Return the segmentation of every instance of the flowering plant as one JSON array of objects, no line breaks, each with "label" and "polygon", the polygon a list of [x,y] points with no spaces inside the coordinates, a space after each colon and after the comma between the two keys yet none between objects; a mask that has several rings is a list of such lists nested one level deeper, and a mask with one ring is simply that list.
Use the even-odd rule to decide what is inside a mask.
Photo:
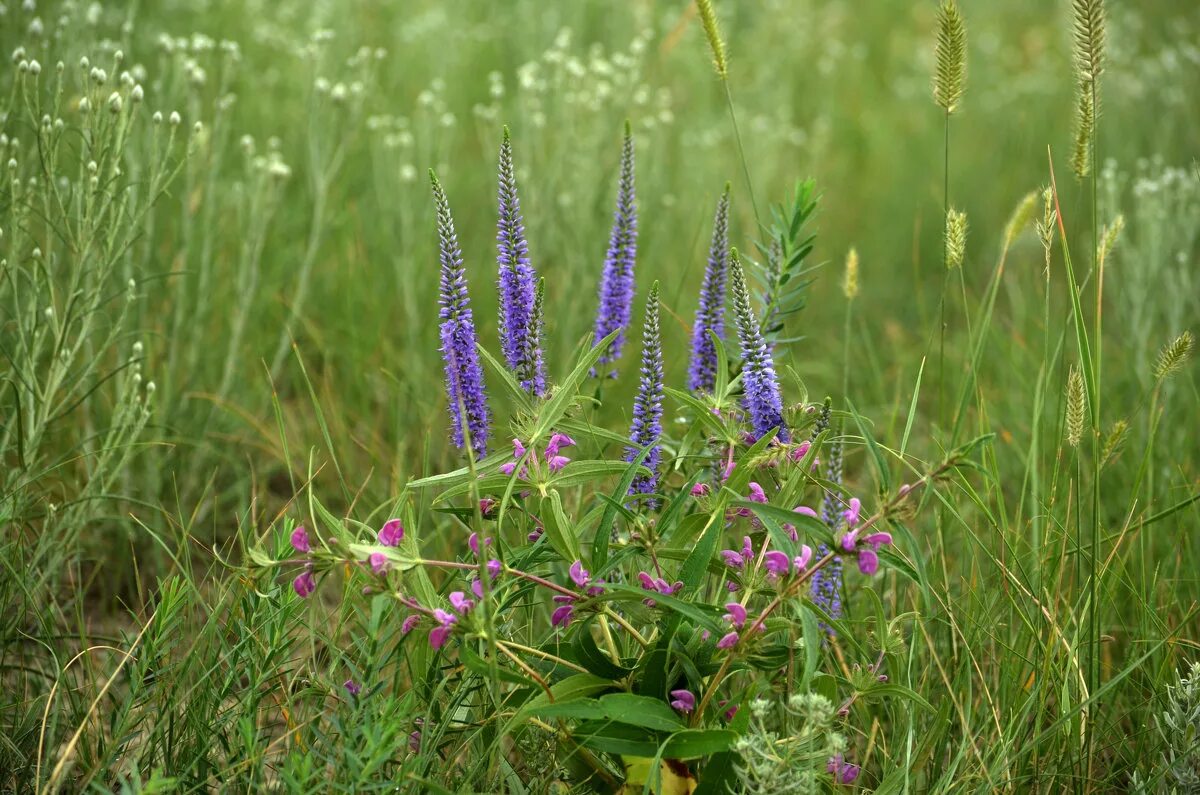
[{"label": "flowering plant", "polygon": [[[963,462],[971,446],[955,451],[937,468],[893,490],[884,456],[857,412],[835,415],[829,402],[787,404],[738,251],[728,247],[729,193],[720,199],[696,325],[687,391],[665,386],[657,282],[645,301],[638,389],[628,432],[611,432],[595,422],[601,410],[581,393],[598,368],[616,368],[633,298],[636,230],[632,137],[626,132],[614,231],[603,276],[595,340],[583,345],[571,372],[555,384],[548,379],[541,347],[543,295],[524,239],[507,132],[501,150],[498,255],[503,357],[497,358],[476,343],[463,266],[446,195],[434,177],[441,259],[442,338],[453,440],[467,455],[466,467],[409,483],[377,529],[331,515],[314,496],[314,520],[323,531],[293,528],[288,562],[255,552],[260,564],[296,566],[292,585],[298,597],[311,597],[323,577],[346,569],[360,592],[390,601],[406,643],[414,711],[405,770],[420,779],[450,764],[463,786],[479,786],[493,762],[525,780],[538,775],[614,791],[624,786],[660,792],[681,780],[718,792],[731,785],[764,786],[764,759],[786,760],[798,777],[844,785],[856,781],[860,768],[847,726],[856,708],[885,696],[927,706],[915,693],[887,679],[902,645],[902,618],[886,619],[882,601],[866,584],[884,567],[917,580],[914,564],[893,549],[894,531],[905,537],[916,494]],[[861,441],[876,465],[879,493],[870,501],[854,495],[842,473],[845,443]],[[511,408],[511,443],[496,451],[483,365]],[[779,748],[759,748],[754,738],[776,731],[771,715],[802,723]],[[344,688],[357,701],[382,697],[383,684],[350,678]],[[728,283],[740,365],[728,356],[723,320]],[[429,558],[419,534],[428,526],[455,552]],[[686,431],[673,437],[662,420],[670,396]],[[847,600],[866,602],[871,618],[852,622],[843,609]],[[802,224],[783,213],[779,221],[795,238]],[[429,504],[450,521],[434,524],[423,510]],[[837,428],[847,418],[857,424],[857,438]],[[842,562],[853,562],[854,579],[843,583]],[[870,624],[868,643],[855,635]]]}]

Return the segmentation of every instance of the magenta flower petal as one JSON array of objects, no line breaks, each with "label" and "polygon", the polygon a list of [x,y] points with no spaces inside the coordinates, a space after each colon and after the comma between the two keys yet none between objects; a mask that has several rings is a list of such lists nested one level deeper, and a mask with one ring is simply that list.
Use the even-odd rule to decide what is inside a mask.
[{"label": "magenta flower petal", "polygon": [[384,574],[388,567],[388,559],[383,553],[375,552],[368,555],[368,561],[374,574],[378,576]]},{"label": "magenta flower petal", "polygon": [[812,508],[802,505],[794,507],[794,512],[801,515],[816,518],[818,518],[818,513]]},{"label": "magenta flower petal", "polygon": [[644,571],[640,571],[638,574],[638,578],[642,588],[645,590],[655,590],[655,585],[654,578],[648,573]]},{"label": "magenta flower petal", "polygon": [[402,633],[406,634],[414,629],[420,621],[421,617],[419,614],[412,614],[405,618],[401,628]]},{"label": "magenta flower petal", "polygon": [[786,553],[778,550],[772,550],[765,553],[764,558],[764,566],[768,573],[775,576],[784,576],[788,574],[791,565],[791,561]]},{"label": "magenta flower petal", "polygon": [[860,570],[863,574],[869,576],[874,574],[878,569],[879,562],[877,553],[869,547],[865,547],[858,550],[857,564]]},{"label": "magenta flower petal", "polygon": [[291,544],[295,551],[305,555],[311,551],[311,547],[309,537],[305,527],[299,526],[292,532],[290,539]]},{"label": "magenta flower petal", "polygon": [[695,709],[696,703],[694,694],[687,690],[683,689],[670,691],[671,700],[670,706],[677,710],[686,714],[691,712]]},{"label": "magenta flower petal", "polygon": [[490,559],[485,566],[492,579],[495,579],[499,574],[502,568],[501,560],[496,559]]},{"label": "magenta flower petal", "polygon": [[569,570],[569,575],[576,585],[581,588],[587,585],[590,579],[590,575],[588,571],[584,569],[581,560],[574,561]]},{"label": "magenta flower petal", "polygon": [[547,458],[548,466],[551,472],[556,472],[560,470],[570,463],[571,459],[567,457],[559,455],[548,455]]},{"label": "magenta flower petal", "polygon": [[803,545],[801,549],[801,554],[795,557],[793,562],[798,573],[803,571],[811,560],[813,553],[811,546]]},{"label": "magenta flower petal", "polygon": [[890,545],[893,541],[891,534],[887,532],[879,532],[867,536],[862,539],[862,543],[870,545],[876,550],[882,545]]},{"label": "magenta flower petal", "polygon": [[797,463],[803,459],[811,447],[811,441],[805,440],[798,445],[792,450],[790,455],[792,461]]},{"label": "magenta flower petal", "polygon": [[740,570],[744,564],[744,560],[740,553],[733,550],[722,550],[720,554],[725,564],[731,568]]},{"label": "magenta flower petal", "polygon": [[744,536],[743,541],[743,546],[741,552],[743,558],[748,561],[753,558],[754,553],[751,540],[749,536]]},{"label": "magenta flower petal", "polygon": [[449,600],[453,608],[458,612],[463,615],[467,614],[474,606],[474,602],[470,599],[466,597],[462,591],[454,591],[449,594]]},{"label": "magenta flower petal", "polygon": [[394,518],[387,521],[378,532],[378,541],[381,545],[391,547],[397,546],[403,538],[404,534],[404,529],[400,519]]},{"label": "magenta flower petal", "polygon": [[842,513],[849,528],[853,528],[859,523],[860,515],[861,503],[858,498],[852,498],[849,503],[849,508]]},{"label": "magenta flower petal", "polygon": [[343,686],[351,696],[357,696],[361,691],[361,686],[353,681],[351,678],[345,681]]},{"label": "magenta flower petal", "polygon": [[711,490],[710,486],[706,483],[699,483],[699,482],[693,485],[690,492],[691,496],[698,497],[707,496]]},{"label": "magenta flower petal", "polygon": [[854,551],[857,541],[857,531],[851,531],[843,536],[840,543],[843,550],[847,552],[851,552]]},{"label": "magenta flower petal", "polygon": [[472,591],[478,599],[483,600],[483,589],[481,581],[478,579],[472,579],[470,585]]},{"label": "magenta flower petal", "polygon": [[554,610],[552,614],[552,626],[565,628],[572,619],[574,608],[571,604],[564,604]]},{"label": "magenta flower petal", "polygon": [[442,648],[452,633],[452,626],[438,626],[430,631],[429,638],[430,647],[436,650]]},{"label": "magenta flower petal", "polygon": [[767,503],[767,498],[763,489],[759,483],[753,481],[749,483],[749,501],[760,503]]},{"label": "magenta flower petal", "polygon": [[727,612],[724,616],[734,628],[741,628],[744,624],[747,618],[747,612],[745,607],[741,604],[737,602],[730,602],[725,605]]},{"label": "magenta flower petal", "polygon": [[307,569],[293,580],[293,587],[296,594],[302,598],[308,597],[315,589],[315,580],[311,571]]},{"label": "magenta flower petal", "polygon": [[719,640],[716,645],[716,648],[721,649],[727,649],[731,648],[737,644],[739,639],[739,634],[735,631],[730,631]]}]

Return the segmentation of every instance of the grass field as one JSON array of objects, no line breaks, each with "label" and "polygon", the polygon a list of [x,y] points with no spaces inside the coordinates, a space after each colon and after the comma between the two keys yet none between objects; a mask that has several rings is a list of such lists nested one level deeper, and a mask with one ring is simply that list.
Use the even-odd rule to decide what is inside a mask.
[{"label": "grass field", "polygon": [[[1181,2],[745,0],[695,4],[687,0],[108,3],[5,0],[0,14],[0,240],[0,792],[810,792],[1200,792],[1200,393],[1192,353],[1200,310],[1200,9]],[[498,156],[507,128],[530,262],[543,282],[541,352],[550,389],[539,395],[511,364],[498,271]],[[488,456],[468,455],[453,438],[450,416],[472,407],[448,397],[442,339],[463,306],[447,296],[450,211],[475,327],[449,366],[468,368],[477,332],[490,411]],[[729,287],[716,384],[687,388],[701,281],[712,275],[714,211],[728,184]],[[633,224],[618,194],[635,183],[637,243],[623,354],[593,378],[599,291]],[[439,220],[430,170],[450,202]],[[774,383],[783,412],[769,422],[765,410]],[[376,533],[396,517],[405,540]]]}]

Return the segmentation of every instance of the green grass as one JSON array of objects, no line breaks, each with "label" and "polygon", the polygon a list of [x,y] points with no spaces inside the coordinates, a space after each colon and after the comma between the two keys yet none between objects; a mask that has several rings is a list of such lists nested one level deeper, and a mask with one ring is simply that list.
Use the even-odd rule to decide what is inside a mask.
[{"label": "green grass", "polygon": [[[925,492],[895,545],[919,574],[848,582],[849,623],[868,634],[876,593],[906,644],[888,675],[932,704],[933,712],[860,704],[844,729],[865,769],[857,784],[889,791],[1125,791],[1135,771],[1158,788],[1165,749],[1187,742],[1155,727],[1177,673],[1197,658],[1200,491],[1200,394],[1194,365],[1157,380],[1157,352],[1200,318],[1200,175],[1194,151],[1200,13],[1176,3],[1110,4],[1096,182],[1070,174],[1074,105],[1070,4],[961,2],[968,25],[969,83],[951,122],[931,97],[937,5],[760,0],[716,6],[730,54],[727,85],[714,74],[700,22],[688,3],[410,2],[396,5],[229,2],[86,6],[46,0],[30,12],[10,0],[0,21],[0,53],[18,53],[0,81],[0,791],[146,791],[287,789],[490,786],[516,791],[523,776],[407,752],[407,737],[429,708],[472,710],[497,682],[470,678],[401,632],[387,599],[355,596],[362,583],[349,573],[305,603],[272,571],[245,565],[251,548],[287,557],[286,527],[348,518],[372,527],[401,507],[434,558],[461,546],[461,525],[408,488],[410,481],[464,465],[450,445],[436,327],[437,243],[426,170],[435,168],[453,204],[483,346],[496,352],[495,169],[502,124],[511,128],[532,258],[546,280],[548,370],[561,382],[593,320],[625,118],[636,132],[640,227],[637,307],[654,279],[661,282],[666,385],[680,387],[715,199],[732,181],[731,243],[753,252],[755,209],[789,198],[797,179],[814,176],[820,194],[813,261],[825,262],[776,355],[791,400],[833,398],[847,438],[847,478],[865,501],[925,472],[970,438],[989,436],[974,454],[978,465]],[[1032,221],[1006,240],[1013,207],[1054,180],[1060,214],[1048,267]],[[599,385],[595,424],[623,433],[636,383],[631,342],[618,380]],[[959,287],[943,268],[945,206],[967,211],[971,223]],[[1081,445],[1066,443],[1066,386],[1072,365],[1084,370],[1090,409]],[[1096,302],[1095,239],[1121,213],[1126,224],[1106,261],[1101,313]],[[464,757],[499,744],[485,724],[447,740]],[[852,246],[860,254],[859,293],[847,307],[840,266]],[[354,702],[340,690],[344,678],[378,682],[382,698]],[[667,434],[682,438],[681,407],[667,400]],[[821,659],[839,670],[855,650],[838,646]]]}]

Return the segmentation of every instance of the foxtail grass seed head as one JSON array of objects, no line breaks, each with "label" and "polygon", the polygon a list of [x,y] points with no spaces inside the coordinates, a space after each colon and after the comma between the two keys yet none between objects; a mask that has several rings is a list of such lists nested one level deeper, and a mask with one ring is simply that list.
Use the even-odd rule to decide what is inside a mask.
[{"label": "foxtail grass seed head", "polygon": [[1184,365],[1191,354],[1194,347],[1194,338],[1190,331],[1185,331],[1163,348],[1160,352],[1154,368],[1154,376],[1157,382],[1161,383],[1178,371]]},{"label": "foxtail grass seed head", "polygon": [[790,435],[784,423],[780,388],[774,368],[772,355],[764,339],[755,313],[750,305],[750,294],[743,269],[736,249],[731,249],[730,274],[734,302],[734,314],[743,361],[743,381],[744,403],[751,420],[755,437],[759,438],[777,429],[776,439],[784,444],[790,441]]},{"label": "foxtail grass seed head", "polygon": [[938,28],[935,49],[936,62],[933,91],[935,102],[948,114],[955,113],[965,88],[967,66],[966,59],[966,32],[965,21],[955,0],[943,0],[939,7],[937,16]]},{"label": "foxtail grass seed head", "polygon": [[[595,324],[593,344],[597,344],[614,331],[619,332],[608,349],[598,358],[594,376],[603,366],[614,364],[620,357],[624,343],[624,333],[629,324],[635,287],[634,274],[637,244],[637,211],[635,187],[635,152],[631,124],[627,121],[625,126],[616,205],[610,239],[601,280],[598,311]],[[615,368],[610,374],[616,376]]]},{"label": "foxtail grass seed head", "polygon": [[712,4],[712,0],[695,0],[697,9],[713,58],[713,62],[716,73],[722,80],[727,78],[727,58],[725,45],[721,35],[715,11]]},{"label": "foxtail grass seed head", "polygon": [[1108,256],[1114,248],[1125,225],[1125,220],[1123,214],[1118,214],[1111,223],[1105,227],[1101,236],[1101,240],[1098,252],[1097,259],[1101,266],[1106,262]]},{"label": "foxtail grass seed head", "polygon": [[643,332],[643,346],[639,386],[634,405],[629,446],[626,451],[625,461],[633,461],[643,449],[650,447],[642,465],[650,470],[650,475],[636,477],[630,486],[629,494],[653,494],[657,489],[661,447],[659,440],[662,434],[662,421],[664,392],[662,350],[659,317],[659,284],[655,281],[647,299]]},{"label": "foxtail grass seed head", "polygon": [[1102,464],[1106,464],[1116,456],[1122,448],[1128,433],[1128,422],[1124,419],[1120,419],[1115,422],[1106,437],[1102,449],[1101,460]]},{"label": "foxtail grass seed head", "polygon": [[859,257],[856,248],[852,247],[849,251],[846,259],[844,277],[842,286],[844,295],[848,301],[852,301],[859,293]]},{"label": "foxtail grass seed head", "polygon": [[1050,267],[1057,220],[1057,212],[1052,188],[1048,186],[1042,190],[1043,213],[1041,218],[1036,223],[1037,234],[1043,246],[1045,259],[1045,278],[1049,278]]},{"label": "foxtail grass seed head", "polygon": [[964,259],[968,225],[966,213],[951,208],[948,213],[946,221],[946,265],[949,270],[961,267]]},{"label": "foxtail grass seed head", "polygon": [[1073,26],[1075,42],[1074,51],[1075,66],[1078,78],[1081,83],[1095,83],[1104,69],[1105,29],[1105,14],[1103,0],[1073,0]]},{"label": "foxtail grass seed head", "polygon": [[713,231],[705,273],[701,287],[700,299],[693,326],[691,358],[689,363],[688,388],[694,392],[711,392],[715,387],[718,364],[716,348],[710,336],[710,332],[722,340],[726,339],[724,319],[729,252],[728,241],[728,217],[730,201],[730,186],[728,182],[716,208]]},{"label": "foxtail grass seed head", "polygon": [[1090,83],[1081,83],[1078,92],[1075,126],[1075,137],[1071,160],[1072,170],[1078,179],[1083,179],[1091,173],[1091,157],[1095,124],[1095,110]]},{"label": "foxtail grass seed head", "polygon": [[1038,196],[1038,192],[1030,192],[1022,197],[1006,224],[1004,236],[1004,249],[1007,250],[1028,225],[1034,216]]},{"label": "foxtail grass seed head", "polygon": [[1072,447],[1077,447],[1082,438],[1086,422],[1086,397],[1082,374],[1078,368],[1073,367],[1070,372],[1068,380],[1066,418],[1066,432],[1068,444]]}]

